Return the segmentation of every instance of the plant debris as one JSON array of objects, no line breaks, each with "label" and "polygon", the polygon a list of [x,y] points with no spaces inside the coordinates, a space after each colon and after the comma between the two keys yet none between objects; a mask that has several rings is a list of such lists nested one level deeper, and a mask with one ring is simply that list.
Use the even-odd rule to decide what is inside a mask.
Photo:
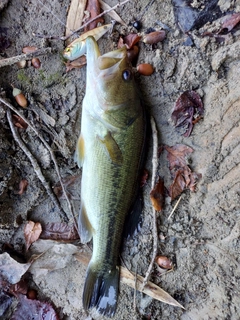
[{"label": "plant debris", "polygon": [[58,320],[59,318],[56,313],[52,306],[49,303],[37,300],[28,299],[25,295],[19,294],[18,297],[19,302],[17,306],[15,311],[11,317],[10,320],[16,320],[23,319],[23,314],[25,319],[54,320]]},{"label": "plant debris", "polygon": [[128,50],[132,48],[133,48],[134,45],[140,41],[141,37],[142,36],[138,36],[140,35],[133,33],[132,33],[128,34],[128,35],[124,37],[120,37],[118,43],[118,48],[120,48],[124,46],[124,45],[126,46]]},{"label": "plant debris", "polygon": [[66,72],[73,70],[71,69],[79,68],[79,69],[86,65],[87,61],[86,63],[86,56],[84,55],[72,61],[68,61],[65,63],[66,67]]},{"label": "plant debris", "polygon": [[[89,17],[86,20],[85,18],[85,22],[87,22],[97,17],[100,13],[100,8],[101,10],[100,4],[98,0],[88,0],[87,3],[86,11],[90,13]],[[104,22],[104,20],[101,16],[90,23],[85,27],[85,32],[93,29],[97,27],[99,22],[100,23],[103,24]]]},{"label": "plant debris", "polygon": [[28,125],[21,117],[15,114],[12,115],[13,121],[13,123],[15,127],[23,129],[27,129]]},{"label": "plant debris", "polygon": [[174,107],[171,117],[174,123],[175,127],[181,127],[186,128],[186,129],[183,135],[188,138],[192,132],[193,126],[197,121],[203,117],[204,109],[204,107],[201,99],[198,93],[194,91],[188,90],[184,92],[183,92],[177,100]]},{"label": "plant debris", "polygon": [[19,184],[19,189],[18,194],[21,195],[27,190],[28,182],[26,179],[22,179]]},{"label": "plant debris", "polygon": [[179,144],[172,147],[164,146],[168,153],[167,158],[169,162],[169,168],[174,178],[173,182],[169,188],[169,194],[172,200],[173,200],[182,193],[185,189],[189,189],[192,193],[196,191],[196,186],[197,182],[202,176],[202,175],[191,171],[186,162],[185,157],[189,154],[193,152],[193,149],[185,145]]},{"label": "plant debris", "polygon": [[40,223],[38,222],[28,221],[26,225],[25,226],[24,231],[24,235],[26,243],[26,250],[28,250],[32,243],[36,241],[39,237],[42,231],[42,228]]},{"label": "plant debris", "polygon": [[151,190],[150,195],[150,199],[154,208],[156,211],[160,211],[163,209],[164,203],[164,183],[163,179],[159,178],[153,189]]},{"label": "plant debris", "polygon": [[47,223],[43,226],[43,230],[40,236],[41,239],[63,240],[75,240],[79,239],[79,235],[74,225],[70,225],[63,223]]}]

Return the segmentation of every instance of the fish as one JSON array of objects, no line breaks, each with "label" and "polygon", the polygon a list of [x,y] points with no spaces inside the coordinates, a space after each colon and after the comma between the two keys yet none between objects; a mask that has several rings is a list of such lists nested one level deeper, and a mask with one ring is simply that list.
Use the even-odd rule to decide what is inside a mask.
[{"label": "fish", "polygon": [[87,37],[86,42],[87,70],[86,91],[82,106],[81,129],[76,148],[76,161],[82,170],[80,214],[78,220],[78,226],[82,244],[86,243],[93,239],[93,249],[92,256],[87,269],[83,293],[83,306],[86,311],[95,308],[97,312],[111,318],[116,312],[119,286],[119,256],[123,230],[126,218],[134,206],[139,182],[139,171],[142,165],[142,161],[145,136],[145,111],[134,78],[132,67],[127,57],[126,47],[109,52],[101,55],[96,40],[92,37]]},{"label": "fish", "polygon": [[63,57],[68,60],[72,61],[78,58],[86,53],[86,41],[87,37],[92,36],[94,37],[96,41],[100,39],[106,32],[111,30],[114,26],[112,24],[108,24],[93,29],[88,31],[84,33],[78,38],[76,39],[67,46],[63,52]]}]

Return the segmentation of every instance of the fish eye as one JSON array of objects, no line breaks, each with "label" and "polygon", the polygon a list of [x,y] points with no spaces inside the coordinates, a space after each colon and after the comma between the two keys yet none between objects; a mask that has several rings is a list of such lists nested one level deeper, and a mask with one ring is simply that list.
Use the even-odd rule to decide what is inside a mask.
[{"label": "fish eye", "polygon": [[69,52],[70,50],[70,48],[68,46],[65,50],[65,52]]},{"label": "fish eye", "polygon": [[124,81],[128,81],[132,79],[132,73],[129,69],[125,69],[122,73],[122,76]]}]

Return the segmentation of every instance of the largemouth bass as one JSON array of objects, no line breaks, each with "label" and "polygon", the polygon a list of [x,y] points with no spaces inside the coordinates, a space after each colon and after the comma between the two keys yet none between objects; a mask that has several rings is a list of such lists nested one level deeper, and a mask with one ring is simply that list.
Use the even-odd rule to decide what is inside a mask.
[{"label": "largemouth bass", "polygon": [[83,101],[81,125],[81,133],[77,143],[76,156],[79,165],[82,169],[81,194],[81,206],[79,218],[79,231],[82,243],[88,243],[93,237],[93,253],[87,271],[83,295],[83,306],[86,311],[95,307],[99,313],[109,316],[113,316],[116,310],[119,284],[119,252],[125,219],[134,202],[138,183],[138,178],[145,135],[145,126],[144,111],[135,84],[131,66],[128,60],[125,47],[105,54],[101,56],[97,43],[93,37],[88,37],[86,41],[87,63],[87,76],[86,93]]}]

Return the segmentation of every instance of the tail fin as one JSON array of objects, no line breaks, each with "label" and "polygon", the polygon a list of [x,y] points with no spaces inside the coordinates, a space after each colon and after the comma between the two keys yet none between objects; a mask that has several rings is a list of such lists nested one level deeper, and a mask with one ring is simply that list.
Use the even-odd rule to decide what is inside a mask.
[{"label": "tail fin", "polygon": [[94,271],[94,270],[89,263],[86,277],[83,294],[83,306],[86,311],[90,309],[95,307],[97,311],[101,314],[106,316],[111,317],[115,314],[117,305],[118,292],[119,284],[119,268],[114,269],[110,271],[103,274],[98,271]]}]

